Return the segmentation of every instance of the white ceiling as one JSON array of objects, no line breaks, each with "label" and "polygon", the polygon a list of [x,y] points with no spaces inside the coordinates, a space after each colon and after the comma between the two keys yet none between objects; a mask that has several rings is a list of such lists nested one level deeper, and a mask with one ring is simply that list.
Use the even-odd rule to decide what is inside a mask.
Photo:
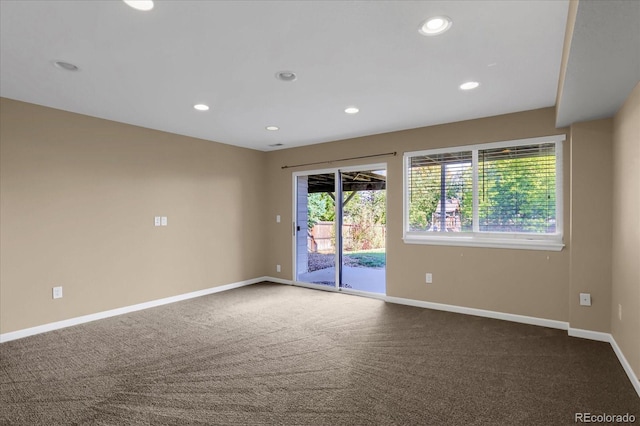
[{"label": "white ceiling", "polygon": [[[551,106],[555,105],[568,7],[568,1],[158,1],[151,12],[139,12],[118,1],[0,1],[0,96],[159,130],[261,150],[271,150],[269,144],[282,143],[284,148]],[[437,37],[423,37],[417,30],[424,18],[444,14],[453,19],[451,30]],[[55,59],[70,62],[81,68],[78,72],[67,72],[51,65]],[[295,71],[299,79],[289,83],[276,80],[275,73],[284,70]],[[458,89],[459,83],[476,79],[482,86],[468,93]],[[198,102],[212,106],[208,112],[197,112],[191,107]],[[346,115],[343,110],[352,104],[360,108],[360,114]],[[281,127],[276,133],[264,130],[269,124]]]}]

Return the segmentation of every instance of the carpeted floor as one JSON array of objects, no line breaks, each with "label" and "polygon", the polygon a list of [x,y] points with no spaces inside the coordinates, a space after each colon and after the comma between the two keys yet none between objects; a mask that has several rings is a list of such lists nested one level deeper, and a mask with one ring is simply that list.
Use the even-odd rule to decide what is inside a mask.
[{"label": "carpeted floor", "polygon": [[640,422],[640,401],[609,344],[568,337],[565,331],[385,303],[379,300],[273,284],[260,284],[0,344],[0,424],[35,425],[143,425],[266,424],[289,425],[526,425],[574,424],[575,412],[618,414],[633,413]]}]

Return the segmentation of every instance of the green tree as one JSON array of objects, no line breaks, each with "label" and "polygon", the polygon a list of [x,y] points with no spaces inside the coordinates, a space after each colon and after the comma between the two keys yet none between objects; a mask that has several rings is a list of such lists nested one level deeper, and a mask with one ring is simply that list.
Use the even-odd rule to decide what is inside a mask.
[{"label": "green tree", "polygon": [[431,223],[431,217],[437,206],[438,201],[440,197],[439,191],[434,189],[439,188],[440,176],[440,166],[425,166],[423,167],[411,167],[411,182],[409,220],[410,230],[421,231],[427,230]]},{"label": "green tree", "polygon": [[550,156],[532,157],[501,159],[490,161],[485,161],[479,168],[479,207],[480,229],[484,231],[513,232],[531,232],[542,233],[555,230],[555,158]]},{"label": "green tree", "polygon": [[335,206],[333,198],[327,193],[310,193],[307,198],[308,222],[308,229],[311,230],[315,224],[321,221],[333,221],[335,218]]},{"label": "green tree", "polygon": [[462,163],[435,164],[419,167],[412,167],[411,172],[411,181],[409,221],[411,230],[425,231],[433,227],[432,216],[436,210],[442,195],[442,168],[445,167],[444,174],[445,179],[444,186],[446,200],[457,200],[460,204],[461,225],[463,230],[472,230],[472,170],[470,162],[460,162]]},{"label": "green tree", "polygon": [[385,240],[382,226],[386,225],[386,190],[365,190],[354,192],[344,192],[343,197],[344,201],[349,200],[344,206],[344,215],[343,219],[344,223],[350,225],[350,233],[349,237],[350,245],[347,249],[352,250],[356,250],[378,248],[384,248],[385,244]]}]

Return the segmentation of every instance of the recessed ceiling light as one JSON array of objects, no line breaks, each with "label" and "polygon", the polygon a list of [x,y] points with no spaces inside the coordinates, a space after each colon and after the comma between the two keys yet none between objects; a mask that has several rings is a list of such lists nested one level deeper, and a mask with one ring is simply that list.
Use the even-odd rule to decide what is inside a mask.
[{"label": "recessed ceiling light", "polygon": [[359,109],[356,107],[351,106],[353,107],[348,107],[343,111],[348,114],[355,114],[359,112]]},{"label": "recessed ceiling light", "polygon": [[297,79],[297,75],[294,72],[290,71],[281,71],[277,73],[276,74],[276,78],[282,81],[289,82],[295,81]]},{"label": "recessed ceiling light", "polygon": [[197,104],[193,106],[194,108],[195,109],[199,111],[205,111],[209,110],[209,106],[208,106],[204,104]]},{"label": "recessed ceiling light", "polygon": [[154,8],[154,4],[153,0],[123,0],[127,5],[137,10],[144,11],[148,11]]},{"label": "recessed ceiling light", "polygon": [[427,36],[433,36],[441,34],[447,31],[452,25],[452,21],[449,17],[445,16],[437,16],[429,18],[423,22],[419,28],[420,34]]},{"label": "recessed ceiling light", "polygon": [[272,131],[276,131],[279,130],[279,127],[275,126],[268,126],[267,125],[266,130]]},{"label": "recessed ceiling light", "polygon": [[474,81],[470,81],[462,84],[458,87],[462,90],[471,90],[477,88],[479,85],[479,83]]},{"label": "recessed ceiling light", "polygon": [[53,64],[58,68],[63,69],[67,71],[77,71],[80,69],[75,65],[67,62],[61,61],[54,61]]}]

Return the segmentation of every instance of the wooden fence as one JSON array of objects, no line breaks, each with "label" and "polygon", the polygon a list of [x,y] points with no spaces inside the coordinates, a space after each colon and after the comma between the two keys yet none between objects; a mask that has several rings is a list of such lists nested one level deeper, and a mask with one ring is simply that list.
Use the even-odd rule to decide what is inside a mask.
[{"label": "wooden fence", "polygon": [[[343,224],[342,231],[344,249],[349,251],[354,250],[362,250],[384,248],[386,239],[386,225],[377,225],[365,226],[358,224]],[[317,222],[311,230],[308,236],[308,251],[313,252],[328,253],[335,252],[335,222]]]}]

